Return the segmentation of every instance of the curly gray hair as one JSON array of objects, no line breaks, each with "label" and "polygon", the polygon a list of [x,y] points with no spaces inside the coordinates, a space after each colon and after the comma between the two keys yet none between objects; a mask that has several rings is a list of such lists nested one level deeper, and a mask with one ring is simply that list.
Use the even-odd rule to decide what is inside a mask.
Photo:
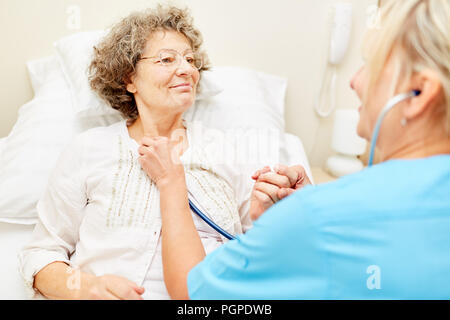
[{"label": "curly gray hair", "polygon": [[127,91],[126,87],[136,70],[136,65],[140,58],[147,41],[155,31],[164,30],[180,32],[188,39],[194,52],[199,52],[203,57],[203,66],[200,70],[200,75],[203,70],[209,69],[209,61],[206,53],[200,51],[203,40],[200,32],[193,25],[193,19],[190,15],[188,9],[180,9],[176,7],[159,5],[154,9],[148,9],[142,12],[134,12],[112,27],[110,31],[94,49],[94,57],[89,67],[89,79],[91,88],[113,108],[119,111],[128,119],[137,119],[138,111],[133,94]]}]

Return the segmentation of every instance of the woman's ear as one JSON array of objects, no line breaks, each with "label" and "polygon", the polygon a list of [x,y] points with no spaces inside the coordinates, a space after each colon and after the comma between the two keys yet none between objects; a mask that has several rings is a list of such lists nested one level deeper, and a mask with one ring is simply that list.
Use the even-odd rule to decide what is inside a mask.
[{"label": "woman's ear", "polygon": [[407,120],[411,120],[417,117],[430,110],[430,108],[436,107],[436,106],[442,98],[443,91],[442,88],[442,84],[438,74],[434,71],[430,69],[427,69],[420,72],[413,77],[413,86],[410,90],[416,90],[421,91],[419,95],[411,99],[409,103],[405,105],[403,111],[403,115]]},{"label": "woman's ear", "polygon": [[131,93],[136,93],[137,91],[136,85],[134,83],[134,74],[133,74],[129,76],[123,81],[127,84],[126,86],[126,90]]},{"label": "woman's ear", "polygon": [[126,86],[126,90],[131,93],[133,93],[133,94],[137,92],[136,85],[135,87],[134,83],[128,83]]}]

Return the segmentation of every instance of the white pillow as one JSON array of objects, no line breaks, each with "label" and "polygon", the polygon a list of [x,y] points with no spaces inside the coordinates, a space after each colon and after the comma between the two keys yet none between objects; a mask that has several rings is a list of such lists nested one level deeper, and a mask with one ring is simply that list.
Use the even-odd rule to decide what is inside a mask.
[{"label": "white pillow", "polygon": [[[65,78],[69,86],[75,111],[79,117],[86,117],[111,115],[116,117],[116,121],[121,119],[120,113],[112,108],[95,93],[90,87],[88,77],[88,68],[93,57],[94,50],[94,46],[107,34],[107,30],[94,31],[77,33],[63,38],[55,43],[56,52],[64,73]],[[206,99],[219,93],[223,90],[216,85],[215,81],[210,81],[208,72],[204,72],[201,81],[201,91],[197,97],[197,100]]]},{"label": "white pillow", "polygon": [[215,67],[210,71],[209,79],[224,89],[222,92],[210,98],[197,101],[193,107],[185,113],[185,120],[191,120],[202,121],[207,126],[224,130],[231,128],[262,128],[284,132],[284,105],[287,83],[286,79],[276,76],[244,68],[236,67]]},{"label": "white pillow", "polygon": [[41,196],[47,182],[47,178],[62,148],[74,134],[74,114],[70,100],[70,94],[58,64],[54,56],[27,63],[33,88],[35,92],[35,97],[20,108],[17,122],[8,136],[3,142],[0,157],[0,217],[0,221],[16,223],[30,224],[36,222],[36,213],[35,208],[36,202]]},{"label": "white pillow", "polygon": [[4,138],[0,138],[0,156],[2,154],[2,150],[4,143],[4,142],[6,138],[7,137],[2,137]]}]

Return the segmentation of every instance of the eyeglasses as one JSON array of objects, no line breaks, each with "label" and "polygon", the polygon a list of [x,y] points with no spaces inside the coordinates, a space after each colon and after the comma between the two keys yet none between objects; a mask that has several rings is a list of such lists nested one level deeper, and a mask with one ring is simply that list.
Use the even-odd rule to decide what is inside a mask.
[{"label": "eyeglasses", "polygon": [[184,53],[184,57],[178,52],[174,50],[168,49],[162,49],[157,56],[149,57],[142,57],[138,60],[155,59],[154,63],[158,63],[163,66],[175,68],[179,66],[182,60],[183,59],[194,68],[198,70],[202,69],[203,63],[203,59],[201,55],[197,53],[193,52]]}]

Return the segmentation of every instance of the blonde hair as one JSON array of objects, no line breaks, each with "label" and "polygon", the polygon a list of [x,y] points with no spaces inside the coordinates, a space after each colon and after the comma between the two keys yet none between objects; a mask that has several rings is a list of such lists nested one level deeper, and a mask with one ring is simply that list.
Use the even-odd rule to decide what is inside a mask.
[{"label": "blonde hair", "polygon": [[364,49],[370,75],[365,101],[374,89],[381,76],[386,63],[390,58],[394,58],[395,70],[391,95],[395,94],[401,84],[400,79],[408,79],[415,73],[427,68],[434,70],[439,76],[443,89],[443,100],[442,109],[436,111],[445,116],[444,117],[446,131],[450,134],[450,0],[383,0],[381,11],[380,25],[374,30],[370,31],[366,39]]},{"label": "blonde hair", "polygon": [[126,88],[132,75],[136,72],[136,65],[139,60],[147,42],[153,32],[161,30],[175,31],[184,35],[189,41],[193,51],[200,53],[203,57],[203,66],[199,72],[209,69],[209,63],[206,53],[200,51],[203,40],[200,32],[193,25],[193,20],[187,9],[180,9],[176,7],[159,5],[154,9],[148,9],[142,12],[134,12],[112,27],[108,34],[94,49],[94,56],[89,68],[89,79],[91,88],[113,108],[121,112],[127,119],[137,119],[138,111],[134,97]]}]

